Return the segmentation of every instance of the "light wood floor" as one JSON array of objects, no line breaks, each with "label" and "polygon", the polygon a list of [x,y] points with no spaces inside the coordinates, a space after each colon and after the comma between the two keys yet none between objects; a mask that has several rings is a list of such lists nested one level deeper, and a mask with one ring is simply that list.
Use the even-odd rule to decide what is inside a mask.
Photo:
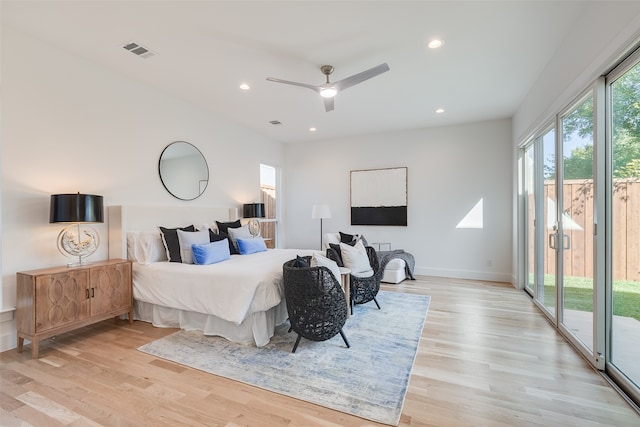
[{"label": "light wood floor", "polygon": [[[431,295],[432,299],[409,386],[400,426],[640,426],[640,418],[596,372],[592,370],[548,323],[523,293],[506,284],[420,277],[416,281],[382,287],[387,290]],[[29,345],[22,355],[13,350],[0,354],[0,425],[71,426],[371,426],[376,424],[348,415],[265,391],[161,360],[137,351],[138,346],[174,332],[170,329],[158,329],[142,322],[122,323],[105,322],[41,342],[40,360],[31,360]]]}]

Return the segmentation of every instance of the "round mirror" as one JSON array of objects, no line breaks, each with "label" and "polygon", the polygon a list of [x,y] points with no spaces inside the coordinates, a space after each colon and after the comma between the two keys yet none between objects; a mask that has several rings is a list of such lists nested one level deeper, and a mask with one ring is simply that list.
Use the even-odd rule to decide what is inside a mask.
[{"label": "round mirror", "polygon": [[163,151],[159,160],[159,173],[161,181],[168,192],[175,197],[182,200],[192,200],[198,198],[205,190],[208,184],[209,174],[208,166],[204,157],[200,151],[193,145],[187,142],[181,141],[177,141],[168,145]]}]

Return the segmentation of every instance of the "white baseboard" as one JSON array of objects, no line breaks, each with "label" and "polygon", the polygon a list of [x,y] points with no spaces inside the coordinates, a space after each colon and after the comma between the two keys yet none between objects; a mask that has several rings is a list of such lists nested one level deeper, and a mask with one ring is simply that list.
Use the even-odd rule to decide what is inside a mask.
[{"label": "white baseboard", "polygon": [[17,333],[15,315],[15,308],[0,310],[0,352],[16,348],[17,346]]},{"label": "white baseboard", "polygon": [[416,267],[414,270],[414,274],[421,275],[450,278],[459,279],[480,280],[510,283],[515,286],[512,280],[512,273],[487,272],[481,271],[455,270],[437,269],[422,267]]}]

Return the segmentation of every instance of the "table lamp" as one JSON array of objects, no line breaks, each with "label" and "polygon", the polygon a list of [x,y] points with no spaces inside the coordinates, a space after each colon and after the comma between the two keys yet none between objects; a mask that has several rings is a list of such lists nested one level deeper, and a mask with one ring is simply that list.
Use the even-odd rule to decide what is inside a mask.
[{"label": "table lamp", "polygon": [[264,203],[250,203],[243,205],[243,218],[249,218],[248,226],[250,233],[254,238],[260,235],[260,224],[258,218],[265,218],[265,208]]},{"label": "table lamp", "polygon": [[78,257],[78,263],[69,263],[68,266],[79,266],[87,263],[82,259],[92,255],[99,247],[99,236],[96,230],[86,223],[104,223],[103,196],[76,193],[76,194],[56,194],[51,196],[50,207],[50,223],[71,223],[58,234],[57,245],[59,250],[63,255],[71,257]]}]

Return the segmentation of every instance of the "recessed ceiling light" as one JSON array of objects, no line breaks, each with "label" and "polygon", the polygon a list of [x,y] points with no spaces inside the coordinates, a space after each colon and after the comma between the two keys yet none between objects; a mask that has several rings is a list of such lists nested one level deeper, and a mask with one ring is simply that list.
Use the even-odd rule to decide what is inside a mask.
[{"label": "recessed ceiling light", "polygon": [[309,130],[311,132],[315,132],[317,129],[314,127],[310,127]]},{"label": "recessed ceiling light", "polygon": [[435,113],[440,114],[445,112],[446,111],[442,108],[439,108],[435,110]]},{"label": "recessed ceiling light", "polygon": [[437,39],[432,39],[427,45],[429,48],[434,49],[441,47],[445,43],[441,40]]},{"label": "recessed ceiling light", "polygon": [[245,90],[249,90],[250,88],[249,84],[243,83],[239,86],[240,89]]}]

